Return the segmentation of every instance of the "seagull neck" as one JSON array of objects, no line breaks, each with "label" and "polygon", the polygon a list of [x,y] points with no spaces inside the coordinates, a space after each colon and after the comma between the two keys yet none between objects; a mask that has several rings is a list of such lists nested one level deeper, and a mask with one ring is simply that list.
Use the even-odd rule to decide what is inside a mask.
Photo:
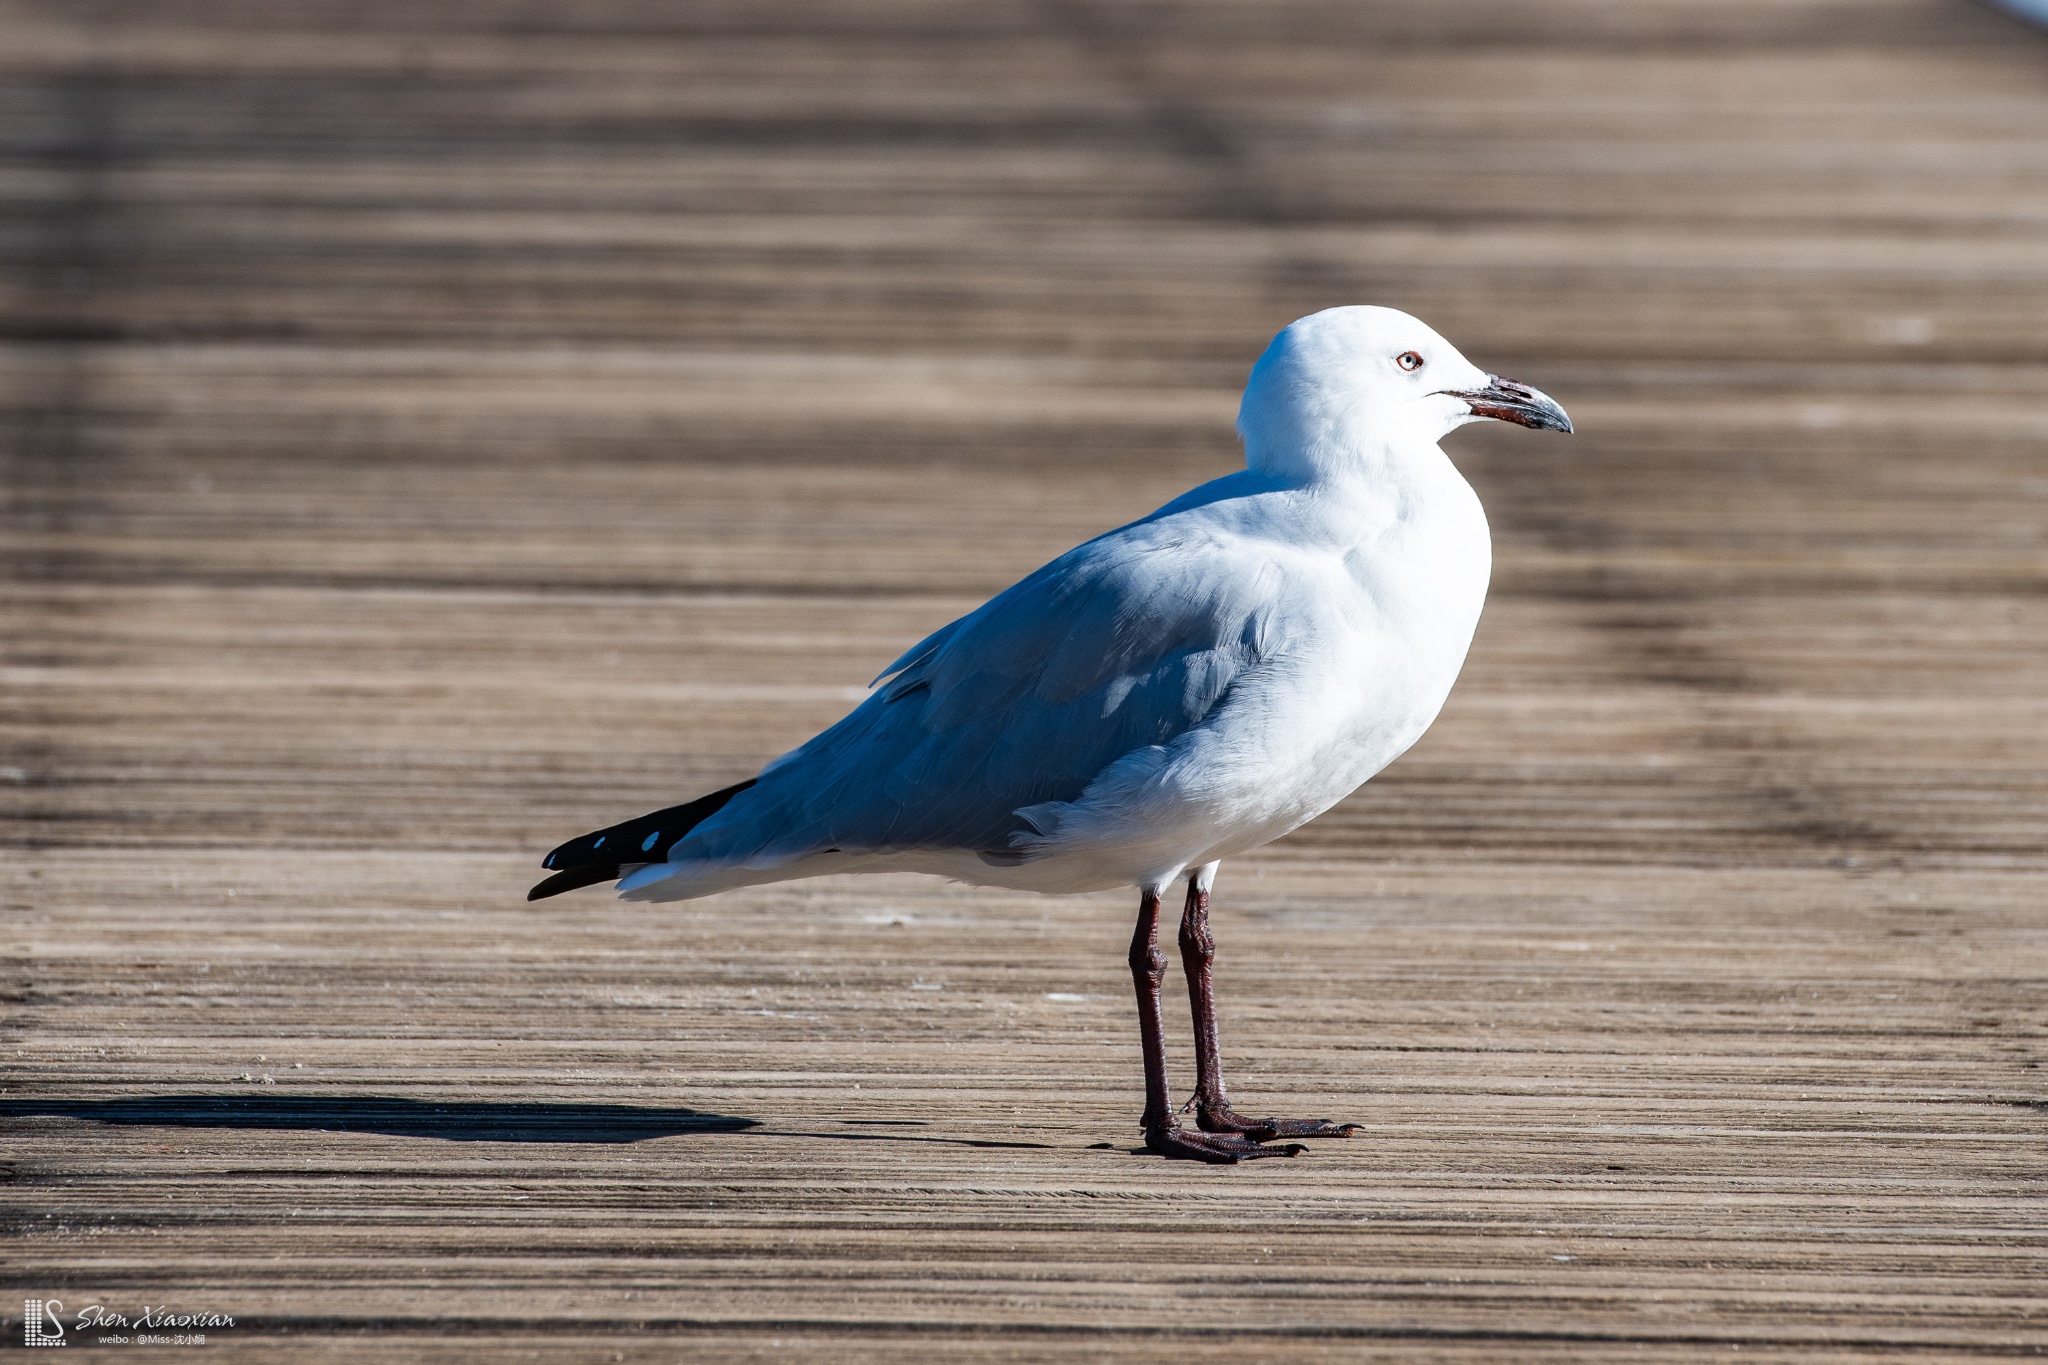
[{"label": "seagull neck", "polygon": [[1297,445],[1247,446],[1248,467],[1275,482],[1308,489],[1382,488],[1421,480],[1433,481],[1450,463],[1435,441],[1407,433],[1379,433],[1369,438],[1355,432],[1329,432],[1322,439],[1305,441]]}]

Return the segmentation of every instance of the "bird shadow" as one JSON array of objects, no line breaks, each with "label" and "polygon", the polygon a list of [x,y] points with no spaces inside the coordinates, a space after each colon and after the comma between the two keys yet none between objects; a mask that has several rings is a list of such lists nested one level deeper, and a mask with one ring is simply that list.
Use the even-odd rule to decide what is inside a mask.
[{"label": "bird shadow", "polygon": [[[0,1118],[62,1117],[120,1126],[280,1130],[371,1134],[461,1142],[624,1144],[666,1137],[719,1134],[838,1141],[919,1143],[986,1148],[1046,1148],[1052,1144],[944,1137],[869,1131],[831,1132],[769,1129],[758,1119],[676,1107],[647,1107],[615,1104],[427,1101],[380,1095],[331,1095],[327,1096],[172,1094],[95,1100],[0,1100]],[[838,1124],[862,1130],[924,1126],[912,1120],[840,1119]]]},{"label": "bird shadow", "polygon": [[679,1135],[744,1131],[758,1126],[759,1120],[689,1109],[584,1103],[518,1103],[420,1100],[376,1095],[287,1096],[171,1094],[94,1100],[0,1101],[0,1117],[65,1117],[123,1126],[286,1130],[361,1133],[470,1142],[618,1144]]}]

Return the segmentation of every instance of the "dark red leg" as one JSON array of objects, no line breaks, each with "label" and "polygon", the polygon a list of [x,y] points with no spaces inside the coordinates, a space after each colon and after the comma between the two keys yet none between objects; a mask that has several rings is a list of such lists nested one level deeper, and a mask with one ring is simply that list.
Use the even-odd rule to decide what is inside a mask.
[{"label": "dark red leg", "polygon": [[1232,1111],[1222,1074],[1212,977],[1215,943],[1208,924],[1210,894],[1200,889],[1198,876],[1189,876],[1187,899],[1178,939],[1192,1007],[1197,1067],[1197,1084],[1193,1101],[1200,1129],[1212,1134],[1240,1134],[1259,1143],[1282,1137],[1351,1137],[1356,1126],[1323,1120],[1251,1119]]},{"label": "dark red leg", "polygon": [[1298,1154],[1302,1147],[1267,1148],[1255,1141],[1232,1134],[1193,1133],[1181,1128],[1172,1108],[1167,1086],[1161,992],[1167,961],[1156,940],[1161,899],[1148,891],[1143,897],[1129,956],[1137,997],[1145,1073],[1146,1103],[1142,1121],[1148,1149],[1163,1155],[1228,1165],[1249,1158]]}]

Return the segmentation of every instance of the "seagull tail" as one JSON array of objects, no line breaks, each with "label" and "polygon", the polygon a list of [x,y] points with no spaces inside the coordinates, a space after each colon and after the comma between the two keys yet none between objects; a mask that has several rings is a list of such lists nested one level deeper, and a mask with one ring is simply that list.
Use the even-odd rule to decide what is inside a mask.
[{"label": "seagull tail", "polygon": [[753,778],[680,805],[667,808],[572,839],[551,852],[541,864],[554,873],[528,891],[528,902],[544,899],[576,888],[618,879],[624,869],[664,861],[674,844],[756,782]]}]

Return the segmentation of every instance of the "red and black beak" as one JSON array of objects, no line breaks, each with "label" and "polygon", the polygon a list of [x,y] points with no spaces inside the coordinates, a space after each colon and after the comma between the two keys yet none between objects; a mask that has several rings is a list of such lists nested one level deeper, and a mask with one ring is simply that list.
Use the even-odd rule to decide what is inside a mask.
[{"label": "red and black beak", "polygon": [[1489,376],[1485,387],[1466,391],[1447,391],[1449,395],[1465,400],[1475,416],[1510,422],[1534,429],[1552,429],[1568,433],[1573,431],[1572,423],[1562,408],[1546,395],[1526,385],[1498,376]]}]

